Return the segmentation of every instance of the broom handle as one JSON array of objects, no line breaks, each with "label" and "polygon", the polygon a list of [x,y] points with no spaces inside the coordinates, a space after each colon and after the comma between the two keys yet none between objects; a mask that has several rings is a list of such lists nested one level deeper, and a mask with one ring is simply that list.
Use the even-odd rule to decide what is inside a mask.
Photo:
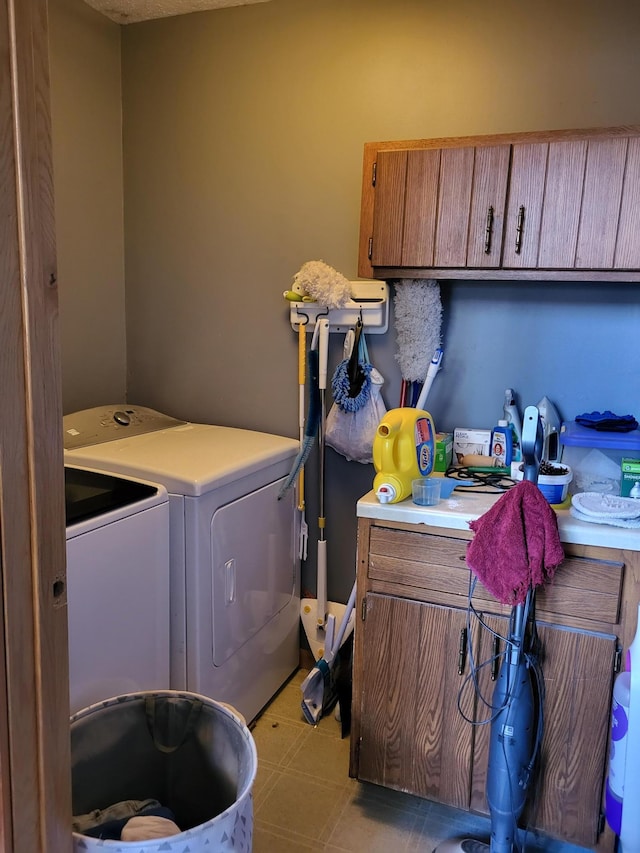
[{"label": "broom handle", "polygon": [[329,323],[325,317],[317,321],[319,328],[318,350],[319,360],[319,385],[321,401],[321,418],[319,430],[319,511],[318,522],[319,534],[317,556],[317,623],[322,626],[326,625],[327,609],[327,545],[325,537],[325,529],[326,521],[324,508],[325,498],[325,440],[326,418],[326,396],[328,357]]},{"label": "broom handle", "polygon": [[[298,372],[299,394],[299,430],[301,447],[304,438],[305,410],[306,358],[306,333],[305,324],[300,323],[298,327]],[[298,510],[303,512],[305,508],[304,489],[304,464],[300,469],[298,480]]]}]

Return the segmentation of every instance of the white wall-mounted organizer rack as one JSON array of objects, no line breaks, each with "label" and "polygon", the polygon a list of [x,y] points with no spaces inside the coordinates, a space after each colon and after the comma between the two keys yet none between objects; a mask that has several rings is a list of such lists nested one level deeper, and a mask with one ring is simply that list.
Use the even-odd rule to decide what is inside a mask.
[{"label": "white wall-mounted organizer rack", "polygon": [[296,329],[300,323],[307,325],[307,331],[312,331],[318,317],[328,317],[330,333],[345,333],[361,319],[368,334],[384,334],[388,330],[389,308],[389,286],[386,282],[374,280],[351,280],[351,299],[345,307],[328,309],[324,306],[311,302],[302,301],[290,303],[290,320],[292,328]]}]

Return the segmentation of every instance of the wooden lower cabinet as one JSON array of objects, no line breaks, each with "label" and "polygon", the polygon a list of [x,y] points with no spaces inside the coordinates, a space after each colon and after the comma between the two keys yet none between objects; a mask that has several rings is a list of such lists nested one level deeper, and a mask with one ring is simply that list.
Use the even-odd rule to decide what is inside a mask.
[{"label": "wooden lower cabinet", "polygon": [[[469,573],[464,560],[470,533],[360,519],[358,535],[358,620],[355,632],[350,776],[474,812],[488,813],[485,795],[490,725],[476,724],[488,720],[496,666],[490,666],[496,651],[494,636],[468,609]],[[565,545],[566,559],[550,585],[536,594],[536,618],[544,683],[544,729],[539,761],[520,824],[600,853],[613,850],[615,838],[603,819],[602,800],[607,768],[611,697],[618,649],[627,646],[635,629],[640,569],[636,553]],[[510,609],[499,604],[478,584],[473,596],[473,606],[483,622],[502,637],[506,636]],[[478,690],[471,679],[472,665],[478,668]]]}]

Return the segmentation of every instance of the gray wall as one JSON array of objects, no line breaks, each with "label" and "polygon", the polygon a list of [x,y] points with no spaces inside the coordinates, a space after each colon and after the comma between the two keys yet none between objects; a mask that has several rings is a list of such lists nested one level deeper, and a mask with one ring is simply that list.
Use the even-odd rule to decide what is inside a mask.
[{"label": "gray wall", "polygon": [[124,400],[126,392],[126,355],[122,157],[122,116],[120,28],[79,0],[54,0],[49,5],[52,124],[63,386],[64,413],[100,404]]},{"label": "gray wall", "polygon": [[[443,5],[432,0],[273,0],[269,2],[122,27],[122,67],[128,400],[190,419],[297,435],[297,348],[282,294],[304,261],[321,258],[351,278],[356,277],[362,150],[365,141],[640,123],[640,51],[640,7],[631,3],[607,5],[597,0],[543,0],[531,8],[503,0],[480,6],[472,0]],[[638,411],[639,350],[633,344],[640,317],[640,289],[629,285],[443,282],[445,361],[428,404],[438,427],[491,426],[500,413],[505,386],[515,387],[522,407],[549,395],[566,419],[585,410]],[[327,529],[330,597],[345,601],[353,578],[356,499],[370,488],[374,470],[327,451]],[[389,407],[397,405],[400,381],[393,326],[386,337],[369,337],[371,358],[386,378],[385,398]],[[112,392],[106,377],[92,381],[76,376],[68,398],[106,401]],[[84,278],[62,309],[83,314]],[[71,346],[81,350],[86,343],[76,322],[63,328]],[[312,553],[302,581],[313,592],[315,560]],[[60,216],[74,223],[83,214],[70,203]],[[340,357],[342,342],[332,335],[331,369]],[[309,489],[314,492],[314,459],[309,468]],[[104,281],[90,282],[104,294]],[[312,499],[308,521],[317,509]]]}]

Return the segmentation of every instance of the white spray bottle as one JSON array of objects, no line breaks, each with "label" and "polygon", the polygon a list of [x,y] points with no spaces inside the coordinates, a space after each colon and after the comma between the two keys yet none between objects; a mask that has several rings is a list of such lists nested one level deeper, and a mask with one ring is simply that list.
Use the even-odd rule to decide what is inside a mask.
[{"label": "white spray bottle", "polygon": [[520,463],[522,460],[522,452],[521,448],[522,442],[522,425],[520,415],[516,405],[512,389],[508,388],[505,391],[505,397],[503,409],[504,413],[504,419],[511,425],[512,431],[512,461]]}]

